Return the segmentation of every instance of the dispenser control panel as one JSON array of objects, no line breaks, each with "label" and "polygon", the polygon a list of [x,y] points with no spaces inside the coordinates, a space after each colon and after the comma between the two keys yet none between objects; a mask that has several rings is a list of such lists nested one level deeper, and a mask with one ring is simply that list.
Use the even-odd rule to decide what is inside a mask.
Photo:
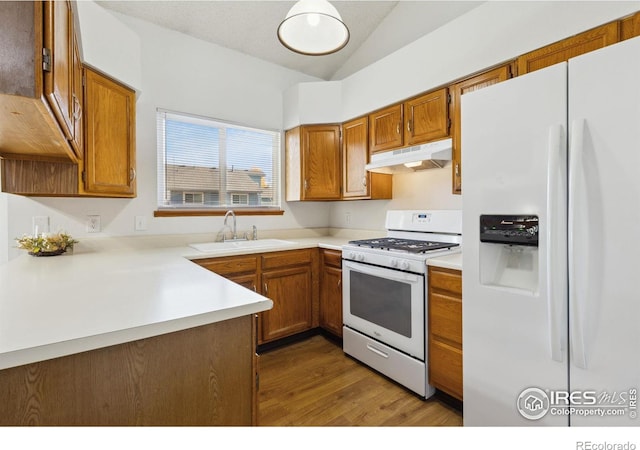
[{"label": "dispenser control panel", "polygon": [[538,239],[539,231],[538,216],[532,215],[480,215],[480,242],[532,246],[538,247]]}]

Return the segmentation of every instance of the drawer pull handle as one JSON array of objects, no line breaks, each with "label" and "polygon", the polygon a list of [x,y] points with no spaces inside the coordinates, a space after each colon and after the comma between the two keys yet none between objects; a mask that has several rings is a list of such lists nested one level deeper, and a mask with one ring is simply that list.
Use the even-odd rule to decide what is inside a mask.
[{"label": "drawer pull handle", "polygon": [[386,353],[374,347],[370,344],[367,344],[366,346],[368,350],[382,357],[387,358],[389,357],[388,353]]}]

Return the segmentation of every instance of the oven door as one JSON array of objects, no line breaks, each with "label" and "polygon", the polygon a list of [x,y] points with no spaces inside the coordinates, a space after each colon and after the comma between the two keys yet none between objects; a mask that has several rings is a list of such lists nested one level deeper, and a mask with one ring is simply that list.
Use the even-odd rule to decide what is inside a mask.
[{"label": "oven door", "polygon": [[425,356],[425,275],[416,274],[343,260],[343,319],[344,325],[423,361]]}]

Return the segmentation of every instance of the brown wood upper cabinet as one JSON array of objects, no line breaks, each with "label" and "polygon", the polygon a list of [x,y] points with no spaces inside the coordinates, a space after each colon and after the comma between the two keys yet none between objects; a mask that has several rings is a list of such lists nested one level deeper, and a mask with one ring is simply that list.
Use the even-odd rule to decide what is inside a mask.
[{"label": "brown wood upper cabinet", "polygon": [[364,116],[342,124],[342,154],[343,160],[342,199],[392,199],[392,175],[367,172],[365,167],[369,160],[368,137],[368,117]]},{"label": "brown wood upper cabinet", "polygon": [[329,125],[303,125],[287,131],[285,135],[286,167],[286,201],[311,200],[339,200],[341,196],[341,171],[342,161],[340,147],[340,125],[327,124]]},{"label": "brown wood upper cabinet", "polygon": [[105,75],[90,68],[85,68],[85,150],[84,167],[81,167],[83,181],[82,192],[88,194],[97,194],[102,196],[135,197],[136,187],[135,150],[135,92]]},{"label": "brown wood upper cabinet", "polygon": [[441,139],[449,136],[451,122],[449,118],[449,96],[447,87],[422,94],[398,104],[393,105],[369,114],[369,140],[370,154],[428,142]]},{"label": "brown wood upper cabinet", "polygon": [[449,96],[448,87],[413,98],[404,103],[404,112],[405,116],[404,121],[404,146],[416,145],[427,142],[444,138],[449,136],[450,121],[449,116]]},{"label": "brown wood upper cabinet", "polygon": [[370,153],[375,153],[387,150],[398,148],[403,146],[403,104],[399,104],[393,105],[377,111],[369,115],[369,149]]},{"label": "brown wood upper cabinet", "polygon": [[506,80],[512,76],[511,63],[509,63],[466,79],[455,84],[451,87],[452,101],[452,109],[454,118],[452,128],[452,144],[453,148],[452,161],[452,192],[455,194],[461,194],[462,190],[462,163],[461,158],[462,154],[461,143],[461,98],[465,93],[472,92],[497,83]]},{"label": "brown wood upper cabinet", "polygon": [[0,26],[3,50],[3,59],[0,65],[0,156],[7,158],[37,159],[61,162],[74,162],[82,157],[82,152],[76,141],[82,139],[78,126],[81,119],[80,84],[76,78],[79,59],[74,41],[75,37],[71,5],[68,1],[19,2],[0,2]]},{"label": "brown wood upper cabinet", "polygon": [[640,36],[640,11],[634,14],[621,19],[620,24],[620,41],[624,40],[629,39],[636,36]]},{"label": "brown wood upper cabinet", "polygon": [[619,41],[619,37],[620,21],[615,21],[610,23],[594,28],[571,37],[522,55],[517,58],[517,65],[518,75],[522,75],[545,67],[565,61],[573,57],[610,45]]}]

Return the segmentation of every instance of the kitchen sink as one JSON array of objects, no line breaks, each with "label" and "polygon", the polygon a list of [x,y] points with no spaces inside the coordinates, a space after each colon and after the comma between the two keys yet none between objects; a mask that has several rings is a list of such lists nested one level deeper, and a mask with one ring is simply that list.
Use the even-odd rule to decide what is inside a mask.
[{"label": "kitchen sink", "polygon": [[199,251],[209,253],[219,251],[225,251],[239,249],[268,249],[277,247],[290,246],[295,245],[295,242],[276,239],[260,239],[256,240],[234,241],[190,244],[189,247],[193,248]]}]

